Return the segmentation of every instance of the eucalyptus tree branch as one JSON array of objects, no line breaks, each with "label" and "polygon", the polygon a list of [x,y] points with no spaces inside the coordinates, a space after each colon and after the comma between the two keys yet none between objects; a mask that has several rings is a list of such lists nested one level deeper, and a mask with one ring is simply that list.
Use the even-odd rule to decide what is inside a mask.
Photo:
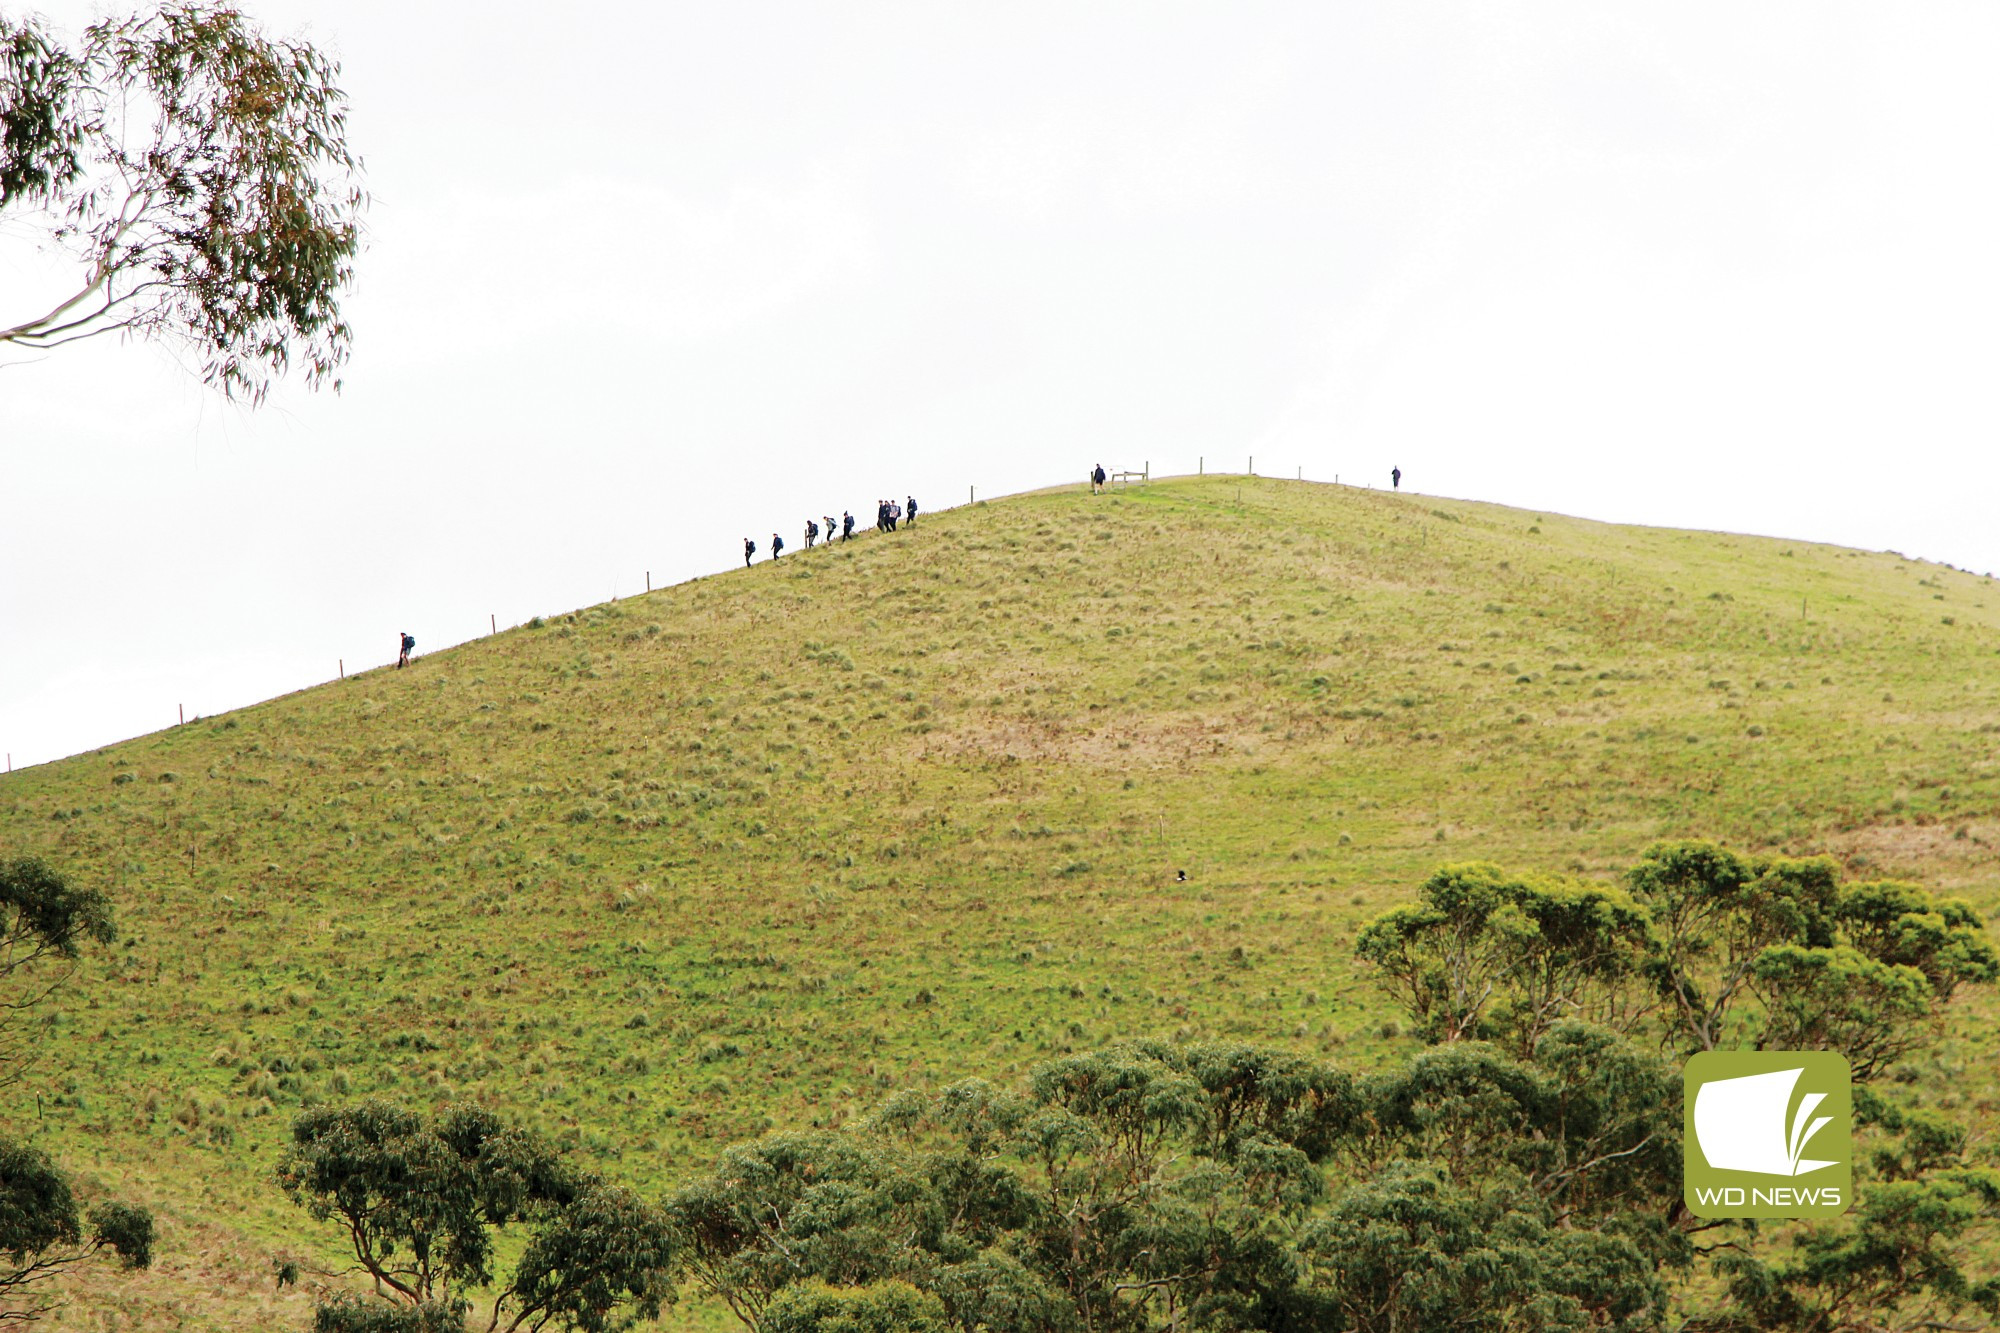
[{"label": "eucalyptus tree branch", "polygon": [[357,159],[346,146],[346,100],[335,82],[339,67],[307,42],[268,38],[228,5],[196,0],[132,17],[101,20],[68,47],[33,19],[0,19],[0,220],[32,213],[51,248],[71,252],[84,269],[72,293],[46,313],[0,328],[0,344],[45,350],[116,330],[201,353],[203,378],[228,397],[255,405],[296,361],[310,386],[338,385],[353,335],[339,308],[361,243],[359,219],[368,202]]}]

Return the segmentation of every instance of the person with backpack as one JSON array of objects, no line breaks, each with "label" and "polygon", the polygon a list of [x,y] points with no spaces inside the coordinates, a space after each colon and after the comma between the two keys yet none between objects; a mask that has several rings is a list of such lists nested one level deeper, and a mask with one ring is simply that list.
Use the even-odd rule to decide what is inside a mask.
[{"label": "person with backpack", "polygon": [[854,519],[850,511],[843,511],[842,532],[842,540],[845,541],[851,538],[854,525]]},{"label": "person with backpack", "polygon": [[917,504],[913,496],[908,498],[905,526],[913,526],[918,512]]},{"label": "person with backpack", "polygon": [[755,542],[747,536],[744,540],[744,551],[745,565],[749,568],[757,548]]},{"label": "person with backpack", "polygon": [[1402,474],[1399,467],[1392,467],[1392,489],[1399,489],[1400,485],[1400,479]]},{"label": "person with backpack", "polygon": [[888,504],[888,528],[890,532],[896,531],[902,515],[902,508],[900,504],[891,500]]},{"label": "person with backpack", "polygon": [[837,523],[832,515],[823,516],[825,540],[829,543],[833,542],[837,529]]},{"label": "person with backpack", "polygon": [[406,631],[400,633],[400,652],[397,664],[398,669],[408,665],[416,640]]},{"label": "person with backpack", "polygon": [[784,544],[781,537],[777,533],[773,533],[771,538],[772,544],[772,549],[771,560],[777,560],[781,555]]},{"label": "person with backpack", "polygon": [[812,549],[819,531],[817,523],[809,517],[805,526],[805,543],[806,549]]},{"label": "person with backpack", "polygon": [[1090,476],[1093,494],[1100,493],[1107,480],[1107,475],[1101,463],[1095,466]]}]

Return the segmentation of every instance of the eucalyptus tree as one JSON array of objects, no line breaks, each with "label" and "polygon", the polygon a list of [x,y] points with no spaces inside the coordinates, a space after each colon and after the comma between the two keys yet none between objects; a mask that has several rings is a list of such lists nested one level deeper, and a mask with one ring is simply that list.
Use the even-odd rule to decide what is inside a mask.
[{"label": "eucalyptus tree", "polygon": [[1666,1307],[1662,1269],[1687,1262],[1687,1245],[1665,1221],[1678,1139],[1665,1066],[1613,1034],[1566,1022],[1550,1034],[1546,1068],[1477,1042],[1433,1049],[1402,1068],[1364,1077],[1295,1054],[1240,1045],[1139,1042],[1048,1062],[1015,1091],[975,1080],[893,1099],[858,1130],[773,1135],[735,1148],[670,1200],[690,1277],[759,1333],[934,1327],[964,1333],[1136,1333],[1184,1329],[1655,1328]]},{"label": "eucalyptus tree", "polygon": [[0,220],[5,232],[34,234],[73,264],[68,285],[34,307],[0,313],[0,346],[32,352],[116,332],[156,340],[192,356],[203,380],[234,400],[261,402],[274,378],[299,364],[309,385],[337,384],[353,336],[339,305],[361,243],[359,218],[368,200],[347,137],[347,112],[335,62],[308,42],[268,37],[233,7],[196,1],[100,20],[71,44],[37,18],[0,16]]},{"label": "eucalyptus tree", "polygon": [[[1594,1122],[1612,1105],[1641,1120],[1609,1138],[1598,1135],[1580,1151],[1616,1168],[1592,1187],[1607,1211],[1598,1229],[1646,1221],[1664,1273],[1693,1273],[1692,1261],[1707,1258],[1720,1287],[1682,1285],[1674,1302],[1683,1330],[1946,1328],[1973,1312],[2000,1316],[2000,1282],[1986,1272],[2000,1233],[2000,1162],[1960,1124],[1876,1089],[1893,1067],[1935,1042],[1962,991],[2000,979],[2000,963],[1978,910],[1902,881],[1844,882],[1830,859],[1744,856],[1707,841],[1679,841],[1649,847],[1617,886],[1553,890],[1548,883],[1483,865],[1444,867],[1420,888],[1418,902],[1382,916],[1358,937],[1358,953],[1439,1047],[1413,1060],[1410,1072],[1459,1045],[1463,1061],[1488,1062],[1476,1037],[1518,1034],[1508,1014],[1604,1011],[1612,993],[1629,1043],[1621,1051],[1578,1029],[1552,1029],[1535,1042],[1531,1062],[1545,1071],[1589,1048],[1588,1067],[1716,1049],[1835,1050],[1854,1072],[1857,1129],[1870,1151],[1857,1165],[1858,1201],[1847,1217],[1778,1234],[1746,1223],[1694,1219],[1661,1184],[1664,1150],[1678,1151],[1678,1085],[1672,1077],[1650,1090],[1636,1065],[1620,1076],[1626,1092],[1585,1115]],[[1442,1119],[1410,1119],[1407,1132],[1431,1141],[1422,1157],[1449,1162],[1458,1154],[1508,1154],[1532,1142],[1531,1159],[1558,1147],[1505,1092],[1530,1076],[1525,1070],[1478,1081],[1483,1098]],[[1408,1177],[1391,1193],[1399,1209],[1430,1208],[1436,1238],[1463,1222],[1445,1188]],[[1553,891],[1597,894],[1604,907],[1551,932],[1543,904]],[[1657,1118],[1642,1140],[1630,1136],[1649,1113]],[[1495,1275],[1509,1271],[1498,1253],[1485,1256]],[[1522,1159],[1514,1164],[1533,1183],[1538,1169]],[[1591,966],[1546,964],[1573,954]],[[1652,1158],[1644,1179],[1624,1175]]]},{"label": "eucalyptus tree", "polygon": [[1634,1003],[1633,986],[1652,946],[1649,913],[1621,888],[1555,877],[1511,872],[1477,861],[1440,867],[1419,887],[1416,902],[1394,909],[1362,930],[1356,949],[1427,1035],[1445,1042],[1484,1036],[1506,1041],[1524,1055],[1558,1021],[1579,1017],[1617,1028],[1629,1027],[1644,1007]]},{"label": "eucalyptus tree", "polygon": [[[377,1100],[351,1106],[310,1108],[298,1117],[276,1173],[283,1192],[316,1220],[333,1222],[375,1291],[372,1300],[343,1294],[320,1304],[316,1317],[319,1333],[426,1333],[472,1325],[493,1333],[550,1328],[595,1333],[655,1315],[672,1296],[674,1240],[662,1211],[630,1191],[579,1169],[537,1137],[476,1106],[452,1106],[430,1118]],[[510,1225],[524,1225],[528,1237],[510,1266],[501,1266],[498,1233]]]}]

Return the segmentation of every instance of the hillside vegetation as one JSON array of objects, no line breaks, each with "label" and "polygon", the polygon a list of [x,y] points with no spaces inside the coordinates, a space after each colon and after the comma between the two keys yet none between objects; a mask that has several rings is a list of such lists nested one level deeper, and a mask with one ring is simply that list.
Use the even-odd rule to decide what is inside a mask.
[{"label": "hillside vegetation", "polygon": [[[271,1167],[300,1106],[375,1093],[419,1108],[472,1099],[542,1131],[615,1181],[660,1190],[764,1129],[842,1125],[901,1089],[979,1073],[997,1079],[1126,1037],[1237,1037],[1368,1066],[1416,1047],[1354,960],[1355,933],[1447,860],[1610,877],[1659,837],[1710,836],[1743,851],[1835,854],[1852,874],[1897,874],[1998,909],[2000,593],[1989,578],[1903,558],[1798,542],[1628,527],[1408,495],[1234,477],[1161,481],[1103,496],[1061,489],[924,516],[917,525],[541,621],[459,648],[0,779],[0,848],[39,855],[112,894],[122,934],[55,999],[57,1038],[2,1106],[9,1130],[161,1214],[155,1270],[88,1289],[63,1318],[78,1327],[306,1325],[305,1296],[272,1284],[274,1257],[334,1268],[333,1236],[284,1202]],[[1981,996],[1899,1081],[1909,1096],[2000,1129],[1991,1001]]]}]

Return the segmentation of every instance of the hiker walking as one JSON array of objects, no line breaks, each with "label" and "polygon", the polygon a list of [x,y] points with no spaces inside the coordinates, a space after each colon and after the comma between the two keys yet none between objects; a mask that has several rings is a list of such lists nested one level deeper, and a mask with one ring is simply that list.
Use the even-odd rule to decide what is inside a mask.
[{"label": "hiker walking", "polygon": [[1400,485],[1400,479],[1402,474],[1399,467],[1392,467],[1391,478],[1392,476],[1392,489],[1399,489]]},{"label": "hiker walking", "polygon": [[888,522],[890,532],[896,531],[902,515],[902,506],[892,500],[889,504]]},{"label": "hiker walking", "polygon": [[397,665],[398,669],[408,665],[411,653],[415,645],[415,638],[405,631],[400,633],[400,651]]},{"label": "hiker walking", "polygon": [[830,544],[834,539],[838,526],[834,517],[826,514],[823,518],[825,540]]},{"label": "hiker walking", "polygon": [[1093,495],[1100,493],[1107,479],[1107,475],[1101,464],[1095,465],[1090,475]]},{"label": "hiker walking", "polygon": [[777,533],[773,533],[771,538],[772,544],[772,549],[771,560],[777,560],[781,555],[784,544],[782,538]]},{"label": "hiker walking", "polygon": [[906,514],[905,526],[913,526],[918,512],[918,506],[913,496],[908,498]]},{"label": "hiker walking", "polygon": [[842,532],[842,541],[850,539],[854,526],[854,519],[850,511],[843,511]]},{"label": "hiker walking", "polygon": [[756,544],[752,539],[746,537],[744,540],[744,557],[746,567],[750,566],[753,557],[757,549]]},{"label": "hiker walking", "polygon": [[805,543],[806,549],[812,549],[819,531],[819,527],[815,521],[809,518],[805,526]]}]

